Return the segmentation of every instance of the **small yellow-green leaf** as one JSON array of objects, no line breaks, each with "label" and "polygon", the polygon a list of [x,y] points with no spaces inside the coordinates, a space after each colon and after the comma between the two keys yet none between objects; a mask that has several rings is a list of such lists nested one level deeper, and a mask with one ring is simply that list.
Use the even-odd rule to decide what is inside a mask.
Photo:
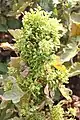
[{"label": "small yellow-green leaf", "polygon": [[16,29],[14,30],[10,29],[8,30],[11,35],[16,39],[20,38],[21,36],[21,31],[22,33],[21,29]]},{"label": "small yellow-green leaf", "polygon": [[65,85],[61,85],[59,88],[60,91],[63,96],[69,101],[71,101],[70,93],[71,95],[72,93],[72,91],[68,88],[65,87]]}]

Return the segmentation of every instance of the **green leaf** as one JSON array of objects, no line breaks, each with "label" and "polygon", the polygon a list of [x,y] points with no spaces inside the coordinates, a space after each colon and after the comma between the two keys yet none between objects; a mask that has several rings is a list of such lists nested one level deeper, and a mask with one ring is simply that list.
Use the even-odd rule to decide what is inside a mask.
[{"label": "green leaf", "polygon": [[32,0],[18,0],[18,2],[15,2],[12,6],[12,10],[6,15],[9,16],[15,16],[21,14],[21,12],[23,12],[26,8],[28,5],[29,7],[32,2]]},{"label": "green leaf", "polygon": [[7,32],[8,28],[8,26],[3,24],[0,24],[0,32]]},{"label": "green leaf", "polygon": [[6,115],[4,116],[4,120],[7,120],[12,117],[13,111],[9,109],[7,110],[6,111]]},{"label": "green leaf", "polygon": [[2,24],[6,25],[7,22],[6,17],[5,17],[1,15],[0,16],[0,24]]},{"label": "green leaf", "polygon": [[68,45],[64,48],[62,53],[60,57],[62,62],[63,63],[69,61],[71,60],[69,59],[72,59],[78,52],[78,44],[77,46],[76,42],[72,42],[68,44],[66,44]]},{"label": "green leaf", "polygon": [[75,76],[80,74],[80,63],[77,62],[72,65],[74,66],[71,66],[69,73],[69,77]]},{"label": "green leaf", "polygon": [[57,102],[60,98],[61,94],[59,90],[60,89],[56,89],[55,91],[54,98]]},{"label": "green leaf", "polygon": [[10,17],[7,19],[8,28],[11,29],[17,29],[21,28],[22,23],[21,25],[21,23],[22,22],[14,18]]},{"label": "green leaf", "polygon": [[7,73],[8,69],[7,68],[7,64],[5,63],[1,63],[0,61],[0,74],[4,74]]},{"label": "green leaf", "polygon": [[7,32],[7,28],[8,29],[6,17],[2,16],[1,14],[0,16],[0,32]]},{"label": "green leaf", "polygon": [[6,101],[2,101],[0,105],[0,109],[3,109],[7,107],[8,102]]},{"label": "green leaf", "polygon": [[76,13],[74,11],[71,15],[71,20],[75,23],[80,24],[80,13]]},{"label": "green leaf", "polygon": [[3,95],[3,96],[5,99],[6,100],[12,100],[13,103],[18,103],[19,102],[21,97],[22,97],[24,93],[23,92],[17,84],[13,84],[12,89],[8,91],[6,91]]}]

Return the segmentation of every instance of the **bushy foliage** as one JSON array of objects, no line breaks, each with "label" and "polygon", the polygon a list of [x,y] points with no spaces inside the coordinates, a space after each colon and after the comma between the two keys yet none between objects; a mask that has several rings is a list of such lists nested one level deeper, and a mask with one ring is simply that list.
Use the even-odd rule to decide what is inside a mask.
[{"label": "bushy foliage", "polygon": [[52,120],[64,120],[63,115],[64,117],[64,111],[60,104],[53,106],[52,113]]},{"label": "bushy foliage", "polygon": [[[25,116],[27,120],[28,119],[32,119],[30,116],[32,116],[34,120],[34,114],[36,116],[35,112],[37,112],[41,108],[39,116],[43,114],[43,117],[43,120],[45,116],[45,120],[48,113],[50,114],[50,110],[49,106],[53,106],[53,101],[57,99],[56,98],[57,91],[60,96],[61,89],[59,92],[59,88],[65,83],[68,83],[68,72],[65,66],[61,63],[60,59],[56,54],[60,46],[60,39],[62,32],[62,26],[56,18],[50,18],[50,14],[44,11],[39,7],[39,8],[34,10],[34,12],[31,8],[31,11],[27,13],[28,12],[25,13],[22,21],[23,25],[23,27],[18,33],[15,37],[15,35],[14,36],[16,39],[16,47],[20,54],[20,65],[18,68],[14,67],[9,68],[9,74],[14,76],[16,78],[17,82],[20,87],[25,93],[25,97],[23,97],[18,106],[19,114],[21,116]],[[48,112],[44,114],[42,109],[46,109],[45,106],[47,105]],[[15,33],[16,35],[17,30],[16,29]],[[43,107],[40,108],[39,106],[39,105]],[[36,120],[39,118],[35,117]],[[24,99],[28,100],[26,101],[26,103]],[[41,104],[44,103],[43,105]],[[50,96],[49,94],[50,92]]]},{"label": "bushy foliage", "polygon": [[27,82],[30,78],[31,81],[38,82],[38,84],[41,84],[42,81],[44,84],[52,82],[53,83],[52,86],[56,86],[54,84],[58,83],[57,84],[57,86],[60,82],[62,84],[67,82],[68,78],[65,76],[67,76],[67,72],[66,68],[64,68],[64,72],[63,74],[63,70],[56,69],[55,64],[58,58],[55,54],[60,46],[60,41],[59,39],[61,35],[60,33],[61,27],[58,20],[53,18],[50,18],[48,13],[44,12],[45,11],[39,10],[38,9],[34,11],[32,9],[31,12],[25,14],[23,18],[23,27],[21,31],[21,37],[18,39],[17,40],[16,46],[18,50],[20,53],[21,59],[23,59],[26,63],[29,68],[29,73],[27,77]]},{"label": "bushy foliage", "polygon": [[[63,95],[67,100],[71,100],[71,98],[68,93],[72,92],[67,88],[66,89],[64,84],[68,83],[68,78],[71,76],[79,74],[79,68],[80,64],[75,64],[76,68],[69,66],[70,67],[69,72],[63,64],[64,63],[70,61],[78,52],[79,46],[78,41],[76,45],[75,42],[74,42],[67,44],[67,47],[63,49],[63,54],[60,55],[60,57],[56,55],[59,55],[58,51],[61,46],[60,39],[62,36],[63,31],[62,30],[62,25],[58,22],[62,22],[54,18],[52,18],[51,14],[47,12],[46,12],[39,7],[37,8],[39,9],[30,10],[30,12],[25,12],[22,22],[24,26],[19,30],[15,30],[11,32],[15,34],[13,35],[16,40],[16,48],[18,51],[20,56],[18,60],[16,61],[14,60],[10,65],[8,73],[8,77],[2,79],[2,77],[1,76],[0,81],[2,88],[2,96],[0,96],[2,100],[2,102],[0,105],[0,118],[6,120],[11,118],[15,120],[15,119],[26,120],[65,120],[63,119],[68,120],[68,118],[70,118],[69,120],[71,120],[75,118],[75,113],[74,109],[71,108],[64,111],[61,104],[54,105],[55,100],[59,100],[60,96]],[[56,12],[60,12],[59,14],[55,14],[56,16],[54,17],[59,17],[64,21],[67,17],[58,15],[62,13],[58,9],[57,11],[57,7],[60,3],[60,2],[54,4]],[[62,10],[64,12],[67,6],[67,2],[64,3],[65,4]],[[11,107],[13,108],[11,113],[10,111],[9,113]],[[4,110],[6,115],[4,116],[3,114]],[[63,5],[63,0],[62,2],[61,0],[61,5]],[[11,104],[8,106],[9,102]],[[15,14],[13,13],[13,15],[17,15]],[[12,11],[11,14],[12,16]],[[64,19],[61,18],[66,18]]]}]

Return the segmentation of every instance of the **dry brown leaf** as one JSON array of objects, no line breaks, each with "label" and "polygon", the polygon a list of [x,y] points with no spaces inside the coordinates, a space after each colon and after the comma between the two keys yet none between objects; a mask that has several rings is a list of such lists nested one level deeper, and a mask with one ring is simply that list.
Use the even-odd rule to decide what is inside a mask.
[{"label": "dry brown leaf", "polygon": [[25,78],[25,76],[26,78],[29,72],[29,71],[27,67],[24,71],[20,72],[21,76]]},{"label": "dry brown leaf", "polygon": [[45,104],[45,101],[44,101],[38,106],[38,110],[40,111],[44,108]]},{"label": "dry brown leaf", "polygon": [[76,101],[78,102],[74,102],[73,106],[76,107],[80,107],[80,101]]},{"label": "dry brown leaf", "polygon": [[73,36],[79,36],[80,34],[80,13],[73,12],[71,15],[71,31],[70,35]]},{"label": "dry brown leaf", "polygon": [[1,95],[0,96],[0,100],[2,100],[6,101],[4,97]]},{"label": "dry brown leaf", "polygon": [[74,23],[72,23],[71,28],[71,36],[79,36],[80,34],[80,24]]},{"label": "dry brown leaf", "polygon": [[44,92],[46,96],[49,96],[49,88],[48,84],[47,84],[44,89]]},{"label": "dry brown leaf", "polygon": [[25,78],[25,76],[26,78],[29,72],[29,69],[25,62],[21,61],[20,64],[20,69],[21,73],[20,71],[21,76]]}]

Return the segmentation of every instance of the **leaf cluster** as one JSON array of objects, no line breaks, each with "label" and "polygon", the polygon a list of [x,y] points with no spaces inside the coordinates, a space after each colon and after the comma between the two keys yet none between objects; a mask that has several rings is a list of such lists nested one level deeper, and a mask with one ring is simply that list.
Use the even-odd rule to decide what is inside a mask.
[{"label": "leaf cluster", "polygon": [[[48,119],[53,120],[63,120],[65,115],[64,116],[65,112],[60,104],[54,106],[54,101],[59,99],[59,98],[62,94],[67,100],[71,100],[71,97],[69,96],[71,92],[72,91],[67,88],[66,89],[64,84],[67,84],[69,78],[71,74],[72,77],[74,73],[76,76],[78,72],[79,75],[79,67],[77,67],[77,65],[79,66],[80,64],[75,64],[76,67],[70,65],[70,66],[67,65],[70,61],[78,52],[79,48],[79,44],[76,43],[78,42],[72,42],[67,44],[60,53],[62,54],[57,53],[61,47],[60,39],[62,35],[63,31],[62,30],[62,26],[57,18],[50,18],[51,14],[47,12],[46,12],[39,7],[37,8],[39,9],[30,10],[30,12],[25,12],[22,22],[23,26],[20,30],[13,30],[9,31],[14,37],[16,40],[16,48],[20,54],[20,60],[15,63],[11,61],[11,65],[8,72],[9,77],[8,77],[0,82],[2,83],[4,89],[2,89],[2,99],[9,102],[12,101],[12,104],[16,107],[12,107],[18,112],[18,115],[21,120],[40,120],[38,119],[43,120]],[[14,120],[19,118],[14,117],[15,116],[14,114],[13,118]]]},{"label": "leaf cluster", "polygon": [[[39,7],[39,8],[34,10],[34,12],[31,8],[31,11],[27,13],[28,12],[25,13],[22,21],[23,25],[22,29],[21,30],[9,31],[15,37],[16,41],[16,47],[17,49],[20,53],[20,61],[22,60],[24,64],[21,63],[17,70],[17,72],[11,73],[9,72],[10,75],[14,75],[19,86],[26,94],[27,98],[28,98],[26,103],[25,103],[23,98],[22,103],[20,100],[20,105],[17,106],[20,114],[20,116],[24,116],[28,119],[30,119],[30,115],[34,116],[35,112],[39,111],[41,108],[40,112],[44,110],[41,109],[47,109],[44,107],[47,106],[48,112],[43,115],[45,118],[46,116],[46,114],[50,114],[50,110],[49,106],[53,106],[53,102],[56,98],[57,92],[59,93],[59,96],[62,92],[63,89],[64,92],[65,87],[62,89],[58,89],[65,83],[68,83],[68,71],[65,66],[61,63],[60,59],[56,54],[56,53],[60,47],[60,39],[62,32],[62,26],[56,18],[51,18],[49,13],[47,12],[46,12]],[[24,66],[24,70],[22,71],[27,71],[28,69],[28,74],[21,72],[22,67],[19,67],[22,66]],[[16,68],[12,66],[11,68],[14,72],[16,69]],[[67,96],[68,98],[69,94],[67,94]],[[43,107],[38,107],[39,105]],[[64,97],[66,97],[65,95],[64,95],[63,93]],[[37,119],[37,118],[38,117],[34,118]],[[44,103],[43,105],[41,104]],[[50,96],[49,94],[50,92]]]},{"label": "leaf cluster", "polygon": [[20,16],[22,12],[26,9],[27,6],[30,6],[32,1],[30,0],[31,1],[25,0],[1,0],[0,3],[0,22],[1,20],[0,25],[0,32],[8,32],[8,29],[16,29],[21,27],[22,26],[21,21],[17,19],[18,17],[16,19],[16,16]]}]

